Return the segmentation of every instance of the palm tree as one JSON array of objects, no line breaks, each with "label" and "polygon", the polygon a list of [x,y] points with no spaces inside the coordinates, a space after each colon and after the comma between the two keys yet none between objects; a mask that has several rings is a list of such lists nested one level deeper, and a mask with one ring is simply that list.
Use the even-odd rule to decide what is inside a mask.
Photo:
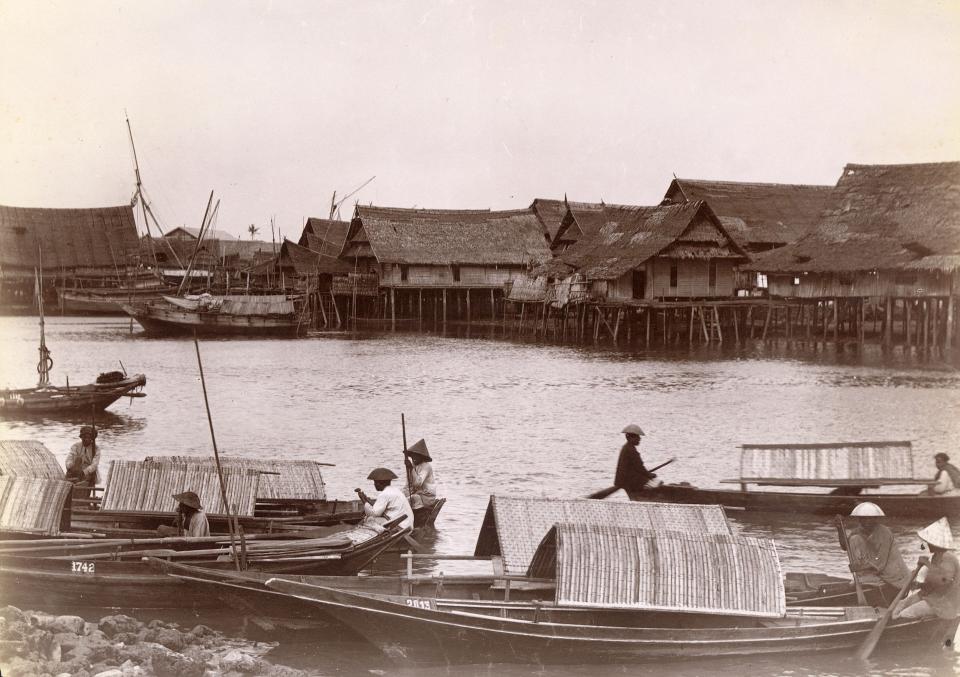
[{"label": "palm tree", "polygon": [[254,224],[250,224],[247,229],[250,234],[251,238],[251,239],[255,239],[256,234],[260,231],[259,227],[255,226]]}]

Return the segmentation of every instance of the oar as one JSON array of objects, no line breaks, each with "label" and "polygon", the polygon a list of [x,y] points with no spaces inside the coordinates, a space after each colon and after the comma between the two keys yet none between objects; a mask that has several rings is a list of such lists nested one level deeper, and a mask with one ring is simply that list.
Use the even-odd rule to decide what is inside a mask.
[{"label": "oar", "polygon": [[404,452],[404,471],[406,476],[408,492],[408,498],[413,496],[413,490],[411,478],[411,473],[407,471],[406,458],[407,460],[407,449],[408,451],[405,427],[405,418],[403,413],[401,413],[402,432],[402,436]]},{"label": "oar", "polygon": [[881,636],[892,616],[894,611],[916,578],[923,565],[919,563],[915,569],[914,569],[910,578],[900,590],[885,612],[864,640],[857,650],[856,657],[861,660],[865,660],[869,658],[878,643]]},{"label": "oar", "polygon": [[846,532],[841,515],[837,514],[835,520],[842,549],[846,552],[852,575],[855,586],[858,604],[862,606],[866,606],[867,602],[860,582],[858,573],[853,570],[854,564],[853,554],[850,550]]},{"label": "oar", "polygon": [[[587,499],[603,499],[617,491],[621,487],[612,486],[605,489],[598,491],[586,496]],[[670,459],[649,470],[651,473],[675,461],[675,457]]]}]

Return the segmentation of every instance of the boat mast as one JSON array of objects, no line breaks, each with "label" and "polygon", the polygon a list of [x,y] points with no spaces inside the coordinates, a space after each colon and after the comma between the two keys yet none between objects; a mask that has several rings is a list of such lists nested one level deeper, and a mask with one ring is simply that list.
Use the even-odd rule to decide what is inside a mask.
[{"label": "boat mast", "polygon": [[40,357],[37,369],[39,376],[38,387],[48,386],[50,381],[49,375],[53,362],[50,353],[45,344],[45,326],[43,304],[42,259],[42,249],[38,248],[38,267],[35,271],[40,330],[40,340],[39,351]]},{"label": "boat mast", "polygon": [[125,118],[132,150],[135,167],[136,187],[136,196],[140,203],[147,232],[151,256],[156,271],[157,267],[157,262],[153,239],[149,223],[148,214],[148,207],[142,192],[142,183],[134,141],[132,134],[132,130],[129,119],[125,111]]}]

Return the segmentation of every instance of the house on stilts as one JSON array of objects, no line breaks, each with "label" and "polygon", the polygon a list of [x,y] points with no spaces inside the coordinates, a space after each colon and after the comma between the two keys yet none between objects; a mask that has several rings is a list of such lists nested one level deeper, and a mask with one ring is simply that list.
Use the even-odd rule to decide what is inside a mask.
[{"label": "house on stilts", "polygon": [[398,321],[415,322],[418,326],[439,327],[449,322],[491,321],[500,318],[505,287],[514,280],[523,277],[531,268],[550,259],[551,254],[539,220],[531,209],[504,211],[472,210],[410,209],[357,205],[340,256],[351,268],[352,272],[334,279],[333,288],[341,314],[357,320],[381,320],[394,329]]},{"label": "house on stilts", "polygon": [[773,328],[787,336],[862,341],[875,338],[887,346],[895,342],[907,346],[956,347],[958,330],[956,307],[960,286],[960,162],[896,165],[847,165],[838,181],[834,194],[813,231],[798,241],[755,258],[745,269],[767,276],[770,297],[788,302],[773,322]]}]

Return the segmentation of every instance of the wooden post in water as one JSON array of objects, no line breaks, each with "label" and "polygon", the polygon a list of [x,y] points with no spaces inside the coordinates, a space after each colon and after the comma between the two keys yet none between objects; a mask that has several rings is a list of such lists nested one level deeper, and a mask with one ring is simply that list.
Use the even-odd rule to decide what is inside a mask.
[{"label": "wooden post in water", "polygon": [[645,347],[649,348],[651,339],[651,316],[653,311],[651,306],[648,306],[645,310],[645,322],[646,328],[645,335]]},{"label": "wooden post in water", "polygon": [[883,330],[883,345],[889,347],[892,342],[893,310],[893,298],[888,296],[885,300],[884,327]]},{"label": "wooden post in water", "polygon": [[442,291],[442,309],[443,307],[442,317],[443,331],[446,332],[447,318],[447,290],[445,287]]},{"label": "wooden post in water", "polygon": [[466,318],[467,324],[471,324],[471,303],[470,290],[468,287],[466,290]]},{"label": "wooden post in water", "polygon": [[494,290],[492,287],[490,290],[491,316],[491,320],[495,322],[495,295]]},{"label": "wooden post in water", "polygon": [[951,285],[950,295],[947,296],[946,303],[946,321],[944,345],[947,349],[952,348],[954,335],[953,336],[954,324],[954,298],[952,294],[952,283]]},{"label": "wooden post in water", "polygon": [[904,322],[905,326],[905,343],[907,347],[912,347],[911,317],[912,311],[912,299],[906,298],[908,299],[904,299],[905,313],[904,312],[905,318]]}]

